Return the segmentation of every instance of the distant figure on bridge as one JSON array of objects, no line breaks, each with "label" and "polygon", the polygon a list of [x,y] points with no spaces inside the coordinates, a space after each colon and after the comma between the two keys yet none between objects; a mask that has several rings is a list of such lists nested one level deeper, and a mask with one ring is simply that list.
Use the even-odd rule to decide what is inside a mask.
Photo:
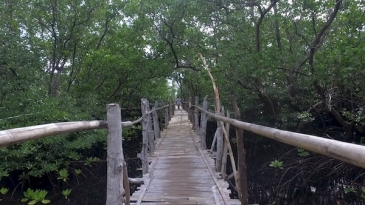
[{"label": "distant figure on bridge", "polygon": [[179,110],[181,105],[181,100],[178,96],[176,99],[176,102],[175,103],[178,108]]}]

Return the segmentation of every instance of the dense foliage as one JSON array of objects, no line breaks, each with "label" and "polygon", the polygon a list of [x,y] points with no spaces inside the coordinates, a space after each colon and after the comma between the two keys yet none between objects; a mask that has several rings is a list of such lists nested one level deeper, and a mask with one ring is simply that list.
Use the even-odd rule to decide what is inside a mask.
[{"label": "dense foliage", "polygon": [[[133,2],[117,1],[80,0],[52,1],[6,0],[0,6],[0,130],[47,123],[86,120],[105,120],[105,107],[107,103],[118,102],[123,108],[134,109],[140,107],[140,98],[145,97],[152,101],[156,100],[165,101],[171,100],[174,90],[168,83],[168,76],[174,69],[148,53],[146,37],[151,29],[144,26],[144,20],[135,18]],[[0,149],[2,162],[0,166],[0,188],[13,188],[18,192],[39,183],[33,178],[46,178],[56,192],[61,188],[58,182],[59,172],[64,169],[73,177],[81,174],[82,168],[99,159],[105,159],[105,147],[107,132],[103,130],[75,133],[28,142]],[[136,137],[136,131],[130,130],[124,132],[124,137]],[[138,117],[138,115],[129,117],[134,118]]]},{"label": "dense foliage", "polygon": [[[208,95],[213,99],[213,94],[207,73],[203,70],[199,52],[205,57],[218,85],[223,104],[230,107],[230,95],[236,96],[244,120],[260,124],[359,144],[363,144],[365,131],[364,94],[365,85],[363,80],[365,73],[363,57],[365,53],[364,46],[365,1],[338,0],[334,1],[285,1],[273,0],[239,1],[230,0],[226,1],[215,0],[185,1],[173,0],[157,1],[139,1],[141,13],[153,21],[157,40],[164,45],[163,50],[159,44],[150,48],[156,53],[160,53],[178,69],[173,74],[174,79],[179,87],[179,91],[185,100],[192,100],[195,95],[202,97]],[[342,203],[344,196],[351,196],[346,198],[347,202],[361,198],[365,185],[362,176],[363,170],[311,153],[309,158],[298,155],[293,148],[254,136],[247,138],[248,160],[252,191],[258,187],[256,194],[250,192],[251,202],[287,204],[295,203],[304,205],[308,201],[304,198],[298,199],[298,191],[307,197],[312,195],[311,187],[317,187],[315,204]],[[327,194],[335,201],[323,200]],[[277,167],[278,163],[281,167],[273,173],[272,167]],[[345,190],[354,189],[353,196]],[[269,193],[264,198],[261,193]],[[274,161],[279,158],[285,161]],[[258,152],[264,149],[268,152]],[[279,203],[280,198],[286,198]],[[272,175],[278,176],[273,180]]]},{"label": "dense foliage", "polygon": [[[116,102],[127,108],[138,107],[140,98],[145,96],[151,100],[171,100],[175,91],[167,83],[169,77],[177,87],[179,95],[186,100],[196,95],[202,97],[206,95],[212,96],[211,84],[197,53],[204,55],[216,79],[224,105],[229,106],[229,95],[235,95],[246,121],[355,143],[363,144],[365,129],[365,62],[362,58],[365,54],[365,2],[360,0],[327,0],[323,1],[309,0],[288,1],[270,0],[243,1],[227,0],[137,0],[129,1],[67,0],[63,1],[53,0],[6,0],[0,7],[0,40],[0,129],[4,129],[51,122],[79,120],[105,119],[105,103]],[[37,176],[67,166],[67,158],[70,153],[89,149],[92,145],[103,141],[105,133],[89,132],[63,137],[58,137],[27,143],[1,150],[2,156],[7,156],[7,162],[0,166],[0,173],[17,170],[31,176]],[[52,165],[52,160],[44,158],[33,150],[50,151],[50,158],[65,159],[53,169],[33,169],[46,162]],[[47,149],[59,143],[66,146],[68,150]],[[307,163],[316,163],[324,159],[320,158]],[[19,158],[23,159],[17,163],[9,163]],[[349,168],[345,164],[341,174]],[[269,148],[273,142],[265,142]],[[278,184],[283,188],[283,183],[278,180]],[[297,158],[290,158],[294,163]],[[265,163],[275,159],[267,159]],[[91,139],[90,135],[97,135]],[[258,138],[255,143],[262,140]]]}]

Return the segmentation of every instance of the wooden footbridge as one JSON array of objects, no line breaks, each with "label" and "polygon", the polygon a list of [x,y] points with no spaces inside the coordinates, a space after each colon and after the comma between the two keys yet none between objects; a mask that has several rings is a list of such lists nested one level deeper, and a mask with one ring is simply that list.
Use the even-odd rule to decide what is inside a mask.
[{"label": "wooden footbridge", "polygon": [[[121,121],[121,110],[118,104],[107,104],[107,121],[84,121],[55,123],[0,131],[0,148],[22,142],[39,138],[93,129],[108,129],[107,146],[107,190],[106,205],[138,204],[147,205],[167,204],[188,205],[197,204],[248,205],[248,190],[246,173],[245,154],[242,129],[247,131],[300,148],[337,159],[360,167],[365,168],[365,146],[342,142],[315,136],[291,132],[244,122],[239,120],[240,113],[234,99],[232,103],[235,113],[235,119],[230,118],[230,111],[225,115],[222,108],[217,109],[214,113],[208,111],[206,96],[200,108],[199,97],[195,97],[195,102],[190,102],[184,105],[184,110],[175,110],[172,103],[159,107],[157,101],[153,106],[145,99],[141,100],[142,117],[134,121]],[[143,138],[142,150],[139,156],[141,160],[143,177],[136,179],[129,178],[122,146],[122,130],[141,122]],[[217,128],[212,145],[210,150],[206,150],[206,128],[208,116],[217,121]],[[235,126],[238,155],[237,159],[233,158],[232,148],[230,144],[229,125]],[[230,199],[229,195],[228,184],[224,179],[230,179],[234,178],[234,188],[237,192],[240,200]],[[129,185],[133,183],[142,184],[137,191],[131,194]],[[227,160],[229,156],[233,173],[226,173]],[[160,132],[161,119],[164,115],[164,132]],[[220,107],[218,102],[214,107]],[[210,156],[214,153],[214,159]]]},{"label": "wooden footbridge", "polygon": [[188,113],[183,110],[176,110],[169,124],[168,128],[161,133],[161,138],[156,143],[156,148],[153,155],[149,158],[150,164],[148,168],[149,173],[145,175],[145,184],[140,187],[131,197],[132,204],[152,205],[163,204],[182,204],[186,205],[199,204],[204,204],[208,205],[217,204],[240,204],[239,200],[234,200],[229,198],[230,190],[228,190],[228,183],[221,178],[218,173],[214,171],[215,167],[214,161],[206,150],[202,151],[200,148],[200,140],[199,136],[192,132],[192,124],[188,119]]}]

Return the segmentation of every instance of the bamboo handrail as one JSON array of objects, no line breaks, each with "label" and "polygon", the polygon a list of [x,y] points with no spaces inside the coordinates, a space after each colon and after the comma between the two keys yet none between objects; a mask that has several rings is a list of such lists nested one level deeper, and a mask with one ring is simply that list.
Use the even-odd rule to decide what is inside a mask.
[{"label": "bamboo handrail", "polygon": [[[95,120],[93,121],[84,121],[66,122],[54,123],[39,125],[31,126],[0,131],[0,148],[23,142],[40,138],[62,134],[84,131],[86,130],[101,129],[107,128],[107,122],[100,120]],[[121,122],[123,128],[130,127],[141,122],[143,117],[141,117],[134,121],[129,121]],[[152,110],[147,114],[150,114],[155,111],[165,108],[170,105],[166,105]]]},{"label": "bamboo handrail", "polygon": [[141,116],[140,118],[134,121],[128,121],[122,122],[122,127],[125,128],[130,127],[141,122],[143,118]]},{"label": "bamboo handrail", "polygon": [[79,121],[77,122],[66,122],[46,124],[20,128],[11,129],[7,130],[0,131],[0,147],[3,147],[22,142],[35,139],[62,134],[87,130],[96,129],[107,128],[107,123],[104,121]]},{"label": "bamboo handrail", "polygon": [[[129,183],[135,183],[139,184],[144,183],[144,179],[134,179],[128,178],[127,169],[123,154],[122,141],[121,139],[122,135],[122,128],[130,127],[143,121],[145,117],[153,113],[155,116],[155,121],[157,121],[157,111],[167,107],[171,108],[170,104],[151,110],[145,109],[146,112],[142,112],[143,116],[136,120],[121,122],[121,109],[119,104],[107,104],[107,121],[97,120],[89,121],[64,122],[47,124],[18,128],[0,131],[0,148],[14,144],[45,137],[88,130],[107,128],[108,129],[107,148],[107,156],[108,160],[107,167],[107,195],[106,203],[111,205],[114,204],[118,204],[122,203],[128,205],[130,204],[130,196]],[[120,200],[121,195],[126,197]],[[123,186],[120,186],[119,182],[123,183]]]},{"label": "bamboo handrail", "polygon": [[287,144],[310,151],[327,156],[334,158],[353,165],[365,168],[365,146],[358,145],[320,137],[316,136],[292,132],[282,130],[240,121],[230,118],[224,117],[207,111],[197,106],[193,106],[201,111],[214,118],[221,121],[228,123],[232,125],[262,136]]}]

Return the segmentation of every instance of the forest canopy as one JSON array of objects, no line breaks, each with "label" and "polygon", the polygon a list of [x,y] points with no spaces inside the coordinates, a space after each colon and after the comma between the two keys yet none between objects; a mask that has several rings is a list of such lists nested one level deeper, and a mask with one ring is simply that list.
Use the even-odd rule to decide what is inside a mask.
[{"label": "forest canopy", "polygon": [[[230,106],[230,96],[234,95],[242,112],[242,120],[272,127],[316,135],[363,145],[365,133],[365,0],[299,0],[291,1],[269,0],[249,0],[245,1],[229,0],[107,0],[4,0],[0,7],[0,130],[39,124],[67,121],[105,119],[105,107],[107,103],[117,102],[124,108],[138,108],[142,97],[163,102],[173,101],[177,93],[185,102],[196,96],[213,96],[210,79],[203,67],[198,54],[204,56],[220,90],[223,105]],[[9,172],[19,170],[30,176],[41,176],[45,173],[62,168],[64,164],[50,163],[54,158],[67,160],[71,151],[90,148],[94,144],[102,142],[104,133],[96,132],[90,133],[80,133],[79,137],[92,135],[99,136],[82,143],[80,139],[68,141],[63,138],[46,139],[39,143],[31,142],[0,150],[1,155],[7,156],[7,162],[0,166],[0,171]],[[31,153],[35,149],[44,149],[55,155],[50,158]],[[47,150],[48,146],[66,143],[67,150]],[[40,168],[44,161],[49,162],[49,170]],[[36,159],[29,169],[28,159]]]}]

